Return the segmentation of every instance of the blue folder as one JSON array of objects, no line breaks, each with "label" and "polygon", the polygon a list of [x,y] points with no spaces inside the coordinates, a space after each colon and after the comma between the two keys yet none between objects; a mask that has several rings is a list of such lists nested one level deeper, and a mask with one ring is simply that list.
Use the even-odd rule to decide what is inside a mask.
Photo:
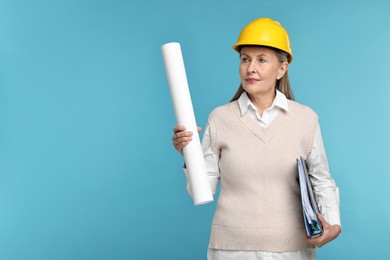
[{"label": "blue folder", "polygon": [[299,176],[299,182],[301,193],[301,197],[303,213],[304,222],[306,233],[308,237],[316,237],[322,235],[323,231],[323,228],[318,218],[318,214],[319,212],[318,207],[309,176],[307,167],[305,162],[301,156],[297,161],[298,172]]}]

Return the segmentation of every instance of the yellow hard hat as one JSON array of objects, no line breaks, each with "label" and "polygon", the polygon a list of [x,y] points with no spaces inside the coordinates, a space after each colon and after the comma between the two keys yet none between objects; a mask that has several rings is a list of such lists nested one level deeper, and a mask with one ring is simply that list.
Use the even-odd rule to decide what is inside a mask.
[{"label": "yellow hard hat", "polygon": [[282,27],[280,23],[276,21],[269,18],[260,18],[253,21],[244,27],[239,36],[237,42],[233,45],[233,49],[239,52],[239,47],[245,45],[258,45],[271,47],[287,52],[289,55],[288,62],[291,63],[293,57],[288,34],[286,30]]}]

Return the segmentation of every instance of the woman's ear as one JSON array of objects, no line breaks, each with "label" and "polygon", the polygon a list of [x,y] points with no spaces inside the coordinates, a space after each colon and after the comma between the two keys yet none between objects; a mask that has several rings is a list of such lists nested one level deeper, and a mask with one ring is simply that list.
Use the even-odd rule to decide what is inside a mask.
[{"label": "woman's ear", "polygon": [[279,70],[278,77],[277,75],[277,80],[281,79],[284,76],[288,69],[288,62],[283,62],[280,67]]}]

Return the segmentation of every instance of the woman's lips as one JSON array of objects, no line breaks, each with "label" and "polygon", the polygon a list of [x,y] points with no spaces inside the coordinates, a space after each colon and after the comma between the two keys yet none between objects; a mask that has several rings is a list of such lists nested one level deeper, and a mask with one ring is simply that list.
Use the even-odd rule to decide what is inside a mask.
[{"label": "woman's lips", "polygon": [[254,82],[260,81],[258,79],[254,78],[247,78],[246,81],[251,84],[256,83]]}]

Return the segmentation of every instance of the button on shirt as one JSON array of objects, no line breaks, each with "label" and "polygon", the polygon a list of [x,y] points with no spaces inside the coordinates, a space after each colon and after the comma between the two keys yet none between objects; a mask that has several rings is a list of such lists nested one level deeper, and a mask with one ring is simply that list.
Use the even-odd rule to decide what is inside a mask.
[{"label": "button on shirt", "polygon": [[[309,169],[309,172],[320,211],[330,225],[336,224],[340,225],[339,200],[339,190],[330,174],[326,155],[321,135],[320,127],[318,123],[316,130],[315,139],[311,153],[306,162]],[[279,91],[276,91],[276,96],[271,106],[263,112],[263,116],[260,116],[256,107],[250,100],[245,91],[238,100],[238,102],[242,115],[249,113],[254,120],[261,126],[265,128],[269,126],[277,116],[279,112],[284,110],[288,112],[288,105],[286,96]],[[210,183],[213,193],[216,191],[219,181],[220,176],[218,164],[220,158],[211,150],[210,130],[207,124],[202,142],[202,148],[204,156],[206,169],[209,176]],[[187,178],[187,192],[191,195],[190,185],[187,170],[184,169]]]}]

